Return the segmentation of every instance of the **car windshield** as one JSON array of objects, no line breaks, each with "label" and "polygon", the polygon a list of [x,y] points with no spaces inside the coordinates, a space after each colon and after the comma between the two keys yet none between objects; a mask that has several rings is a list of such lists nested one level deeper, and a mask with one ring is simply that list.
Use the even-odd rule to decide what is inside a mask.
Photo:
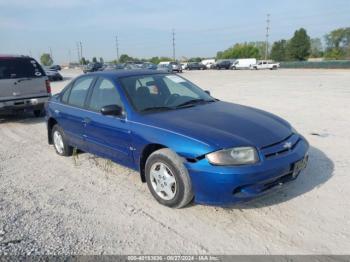
[{"label": "car windshield", "polygon": [[134,109],[140,112],[166,110],[173,110],[185,107],[195,106],[196,105],[206,103],[215,102],[216,100],[197,86],[183,78],[176,75],[168,74],[155,74],[153,75],[147,75],[127,77],[121,78],[120,82]]}]

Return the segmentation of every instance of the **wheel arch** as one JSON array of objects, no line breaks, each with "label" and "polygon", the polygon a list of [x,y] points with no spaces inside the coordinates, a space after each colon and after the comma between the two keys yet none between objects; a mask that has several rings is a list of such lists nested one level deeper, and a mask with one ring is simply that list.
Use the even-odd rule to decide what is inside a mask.
[{"label": "wheel arch", "polygon": [[48,142],[49,144],[53,144],[52,135],[52,130],[53,126],[57,124],[57,123],[56,119],[55,119],[51,117],[47,120],[47,128]]},{"label": "wheel arch", "polygon": [[169,148],[164,145],[155,143],[151,143],[153,144],[149,144],[144,147],[140,156],[139,166],[140,174],[141,181],[144,183],[146,182],[145,172],[145,168],[146,162],[149,156],[154,152],[160,149],[165,148]]}]

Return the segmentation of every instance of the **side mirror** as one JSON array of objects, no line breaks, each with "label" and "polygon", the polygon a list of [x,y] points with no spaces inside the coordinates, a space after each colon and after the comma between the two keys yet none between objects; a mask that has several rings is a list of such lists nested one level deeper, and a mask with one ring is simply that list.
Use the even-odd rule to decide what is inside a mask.
[{"label": "side mirror", "polygon": [[118,116],[122,116],[123,114],[123,110],[120,106],[116,105],[108,105],[101,108],[101,114],[104,115]]},{"label": "side mirror", "polygon": [[203,91],[209,95],[211,95],[209,90],[207,90]]}]

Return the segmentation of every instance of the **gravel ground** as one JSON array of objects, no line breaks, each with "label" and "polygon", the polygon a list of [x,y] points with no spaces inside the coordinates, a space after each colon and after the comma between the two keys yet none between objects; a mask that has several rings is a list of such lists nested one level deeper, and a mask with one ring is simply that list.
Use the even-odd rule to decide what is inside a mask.
[{"label": "gravel ground", "polygon": [[[198,71],[184,72],[184,76],[211,92],[217,98],[260,108],[277,114],[291,122],[311,143],[309,166],[296,181],[273,193],[245,204],[238,205],[228,208],[195,205],[179,210],[168,209],[154,201],[145,184],[141,183],[136,172],[86,153],[70,158],[59,157],[47,143],[46,131],[44,119],[35,119],[29,114],[1,117],[0,124],[0,254],[203,254],[207,253],[224,254],[350,254],[350,204],[349,197],[350,179],[349,175],[350,161],[347,153],[350,146],[350,70],[278,70],[274,71]],[[58,92],[79,72],[63,70],[65,81],[52,83],[53,91]]]}]

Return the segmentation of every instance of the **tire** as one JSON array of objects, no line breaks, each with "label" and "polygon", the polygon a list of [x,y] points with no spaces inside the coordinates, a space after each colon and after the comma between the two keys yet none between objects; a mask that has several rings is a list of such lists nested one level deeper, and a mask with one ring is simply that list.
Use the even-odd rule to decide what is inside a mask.
[{"label": "tire", "polygon": [[[147,184],[150,191],[154,198],[161,204],[173,208],[182,208],[191,202],[194,196],[192,189],[191,180],[181,158],[175,153],[169,149],[165,148],[156,151],[151,154],[146,161],[145,172]],[[171,184],[171,194],[166,194],[166,188],[170,188]],[[166,173],[162,181],[161,175]],[[159,187],[160,191],[155,190]],[[159,166],[159,171],[156,170]]]},{"label": "tire", "polygon": [[[64,132],[62,128],[57,124],[52,128],[52,130],[51,135],[55,150],[58,155],[63,156],[71,156],[73,152],[73,148],[67,144]],[[57,144],[56,146],[55,136],[57,132],[60,136],[62,140],[62,144],[60,148],[59,149]]]}]

